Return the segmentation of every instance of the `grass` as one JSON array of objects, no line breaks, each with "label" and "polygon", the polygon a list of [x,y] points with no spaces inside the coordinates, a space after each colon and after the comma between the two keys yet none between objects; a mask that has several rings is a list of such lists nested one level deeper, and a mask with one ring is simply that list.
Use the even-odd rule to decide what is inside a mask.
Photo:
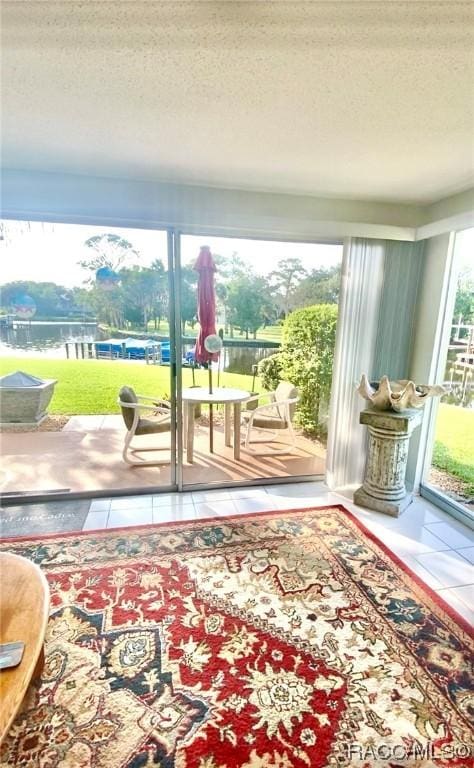
[{"label": "grass", "polygon": [[[256,341],[271,341],[281,343],[282,331],[282,325],[274,325],[259,329]],[[159,328],[155,329],[153,320],[148,323],[147,332],[154,335],[169,336],[169,325],[166,320],[162,320]],[[186,328],[185,335],[197,337],[199,329],[199,325],[195,325],[193,330],[189,324],[186,324]],[[245,334],[241,335],[239,331],[235,329],[233,339],[236,340],[245,340]],[[252,334],[249,334],[249,341],[255,342]],[[230,335],[225,335],[224,339],[230,339]],[[224,326],[216,326],[218,330]]]},{"label": "grass", "polygon": [[[0,376],[19,370],[43,378],[52,378],[58,380],[49,410],[51,414],[85,415],[96,414],[116,414],[120,412],[116,402],[120,388],[126,384],[132,386],[137,393],[148,396],[169,397],[170,391],[170,367],[147,365],[143,362],[131,362],[115,360],[63,360],[5,357],[0,359]],[[227,373],[220,373],[220,386],[239,388],[250,391],[252,384],[252,376]],[[208,385],[208,372],[204,370],[195,370],[195,380],[197,385]],[[183,369],[183,387],[192,386],[192,373],[190,369]],[[217,374],[213,372],[213,383],[217,386]]]},{"label": "grass", "polygon": [[465,491],[468,496],[474,495],[474,410],[441,403],[439,409],[436,426],[435,441],[432,463],[435,467],[461,480],[465,485]]}]

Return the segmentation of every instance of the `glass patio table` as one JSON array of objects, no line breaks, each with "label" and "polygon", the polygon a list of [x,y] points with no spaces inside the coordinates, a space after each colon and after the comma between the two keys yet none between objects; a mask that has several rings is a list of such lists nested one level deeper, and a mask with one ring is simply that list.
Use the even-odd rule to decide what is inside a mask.
[{"label": "glass patio table", "polygon": [[[226,446],[232,446],[231,432],[231,414],[233,405],[233,454],[235,460],[240,460],[240,435],[241,413],[241,403],[251,398],[251,392],[232,388],[214,388],[210,394],[208,387],[192,387],[183,389],[182,394],[184,422],[184,432],[186,436],[186,445],[187,459],[188,463],[193,463],[194,423],[194,412],[196,404],[207,404],[211,405],[224,404],[224,433]],[[210,427],[210,452],[213,452],[213,428],[211,420]]]}]

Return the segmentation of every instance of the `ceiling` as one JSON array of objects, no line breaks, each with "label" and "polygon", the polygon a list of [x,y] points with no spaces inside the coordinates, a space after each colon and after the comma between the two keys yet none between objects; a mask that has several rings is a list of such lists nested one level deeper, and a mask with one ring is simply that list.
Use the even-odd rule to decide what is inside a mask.
[{"label": "ceiling", "polygon": [[2,96],[2,154],[4,167],[201,184],[359,199],[429,203],[467,188],[473,184],[474,64],[473,4],[453,2],[233,2],[93,2],[3,1],[2,6],[3,61]]}]

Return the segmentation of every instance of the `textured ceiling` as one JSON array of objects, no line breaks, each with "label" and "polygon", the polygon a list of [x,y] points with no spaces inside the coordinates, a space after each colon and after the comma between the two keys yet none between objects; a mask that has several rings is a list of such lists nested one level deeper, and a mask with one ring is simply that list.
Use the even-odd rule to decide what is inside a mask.
[{"label": "textured ceiling", "polygon": [[473,181],[473,3],[441,2],[186,2],[21,2],[2,2],[3,65],[2,88],[2,154],[5,167],[184,182],[364,199],[429,202],[467,188]]}]

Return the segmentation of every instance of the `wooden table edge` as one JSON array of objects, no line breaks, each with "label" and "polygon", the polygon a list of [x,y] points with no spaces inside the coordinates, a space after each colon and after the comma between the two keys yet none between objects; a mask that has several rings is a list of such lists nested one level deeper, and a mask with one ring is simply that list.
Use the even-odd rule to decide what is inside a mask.
[{"label": "wooden table edge", "polygon": [[[44,651],[44,643],[47,626],[49,618],[50,598],[50,591],[48,582],[43,572],[39,566],[27,558],[13,553],[5,552],[0,552],[0,560],[5,559],[10,559],[14,561],[21,561],[23,568],[27,562],[28,566],[25,566],[35,572],[43,586],[44,592],[44,608],[40,626],[39,636],[43,639],[39,644],[36,652],[32,657],[30,666],[34,669],[29,682],[30,685],[34,678],[41,655]],[[0,746],[6,737],[14,720],[20,709],[24,699],[22,699],[12,710],[0,731]],[[25,695],[27,690],[28,686],[25,690]]]}]

